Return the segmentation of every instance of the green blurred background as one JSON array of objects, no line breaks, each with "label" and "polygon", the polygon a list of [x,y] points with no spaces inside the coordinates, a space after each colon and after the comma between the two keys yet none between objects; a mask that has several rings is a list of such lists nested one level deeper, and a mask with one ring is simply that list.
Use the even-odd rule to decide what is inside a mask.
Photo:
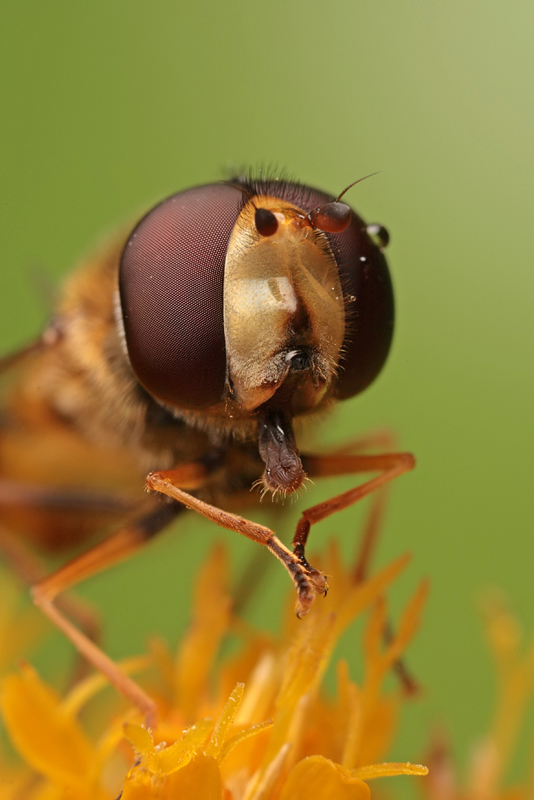
[{"label": "green blurred background", "polygon": [[[398,324],[393,352],[384,374],[365,395],[341,406],[317,436],[318,445],[387,425],[418,458],[417,472],[401,478],[393,491],[377,563],[409,550],[415,559],[393,596],[400,605],[422,575],[431,577],[432,591],[422,630],[408,661],[426,691],[405,714],[393,758],[421,759],[429,728],[443,722],[461,760],[491,719],[493,680],[476,607],[482,589],[497,586],[504,590],[528,630],[534,631],[532,587],[532,410],[534,406],[532,312],[534,280],[530,240],[534,170],[532,157],[534,110],[532,100],[534,6],[528,2],[435,1],[253,2],[198,3],[94,0],[90,3],[49,2],[3,3],[0,11],[1,139],[1,202],[0,339],[5,351],[29,340],[48,317],[41,285],[56,282],[98,238],[173,191],[222,178],[231,167],[275,165],[308,183],[336,193],[358,177],[380,169],[382,173],[351,190],[348,200],[368,220],[386,223],[393,237],[388,252],[398,300]],[[191,518],[136,559],[89,582],[81,592],[105,609],[108,650],[117,657],[139,652],[150,632],[162,632],[174,643],[187,619],[191,575],[217,537],[231,544],[236,571],[247,562],[252,545]],[[312,533],[318,551],[333,534],[341,538],[348,555],[355,546],[361,511],[354,510],[323,524]],[[251,605],[250,616],[272,625],[288,579],[273,567],[263,594]],[[350,478],[308,492],[309,502],[351,484]],[[279,530],[288,541],[301,503],[292,507]],[[355,636],[342,643],[358,671]],[[69,652],[56,635],[57,653]]]}]

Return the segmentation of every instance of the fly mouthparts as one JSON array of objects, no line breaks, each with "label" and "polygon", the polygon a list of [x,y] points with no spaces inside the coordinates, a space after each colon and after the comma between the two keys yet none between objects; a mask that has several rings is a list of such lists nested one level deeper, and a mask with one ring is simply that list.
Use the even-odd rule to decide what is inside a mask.
[{"label": "fly mouthparts", "polygon": [[302,464],[293,431],[291,417],[278,408],[265,408],[258,421],[258,446],[260,455],[265,464],[266,468],[262,477],[262,482],[266,489],[274,493],[279,492],[285,494],[294,492],[301,486],[306,476]]}]

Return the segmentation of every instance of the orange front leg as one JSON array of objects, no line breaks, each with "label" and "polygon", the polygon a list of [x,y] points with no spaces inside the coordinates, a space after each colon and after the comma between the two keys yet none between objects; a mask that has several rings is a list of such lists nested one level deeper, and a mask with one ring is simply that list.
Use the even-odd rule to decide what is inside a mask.
[{"label": "orange front leg", "polygon": [[295,555],[279,540],[271,529],[207,503],[184,491],[175,484],[177,477],[176,471],[170,471],[151,473],[147,478],[147,487],[170,497],[224,528],[235,531],[268,548],[271,552],[283,565],[291,576],[297,590],[297,613],[300,617],[306,614],[317,594],[325,594],[327,587],[325,576]]},{"label": "orange front leg", "polygon": [[303,456],[305,467],[312,476],[341,474],[382,470],[382,474],[355,488],[304,511],[295,533],[292,552],[280,541],[271,529],[205,502],[178,487],[179,472],[173,470],[151,473],[147,478],[147,488],[165,494],[220,526],[235,531],[268,548],[287,570],[295,585],[297,592],[297,616],[305,616],[317,594],[325,594],[328,588],[325,576],[309,564],[305,556],[305,546],[311,525],[337,511],[347,507],[414,466],[414,458],[408,454],[389,454],[376,456],[336,454],[328,456]]},{"label": "orange front leg", "polygon": [[378,489],[400,475],[414,468],[415,464],[414,456],[409,453],[395,453],[375,455],[353,455],[342,453],[337,453],[330,455],[301,455],[304,467],[310,477],[320,477],[380,471],[381,475],[305,510],[297,525],[293,541],[293,553],[306,565],[305,548],[310,530],[312,525],[343,509],[347,508]]}]

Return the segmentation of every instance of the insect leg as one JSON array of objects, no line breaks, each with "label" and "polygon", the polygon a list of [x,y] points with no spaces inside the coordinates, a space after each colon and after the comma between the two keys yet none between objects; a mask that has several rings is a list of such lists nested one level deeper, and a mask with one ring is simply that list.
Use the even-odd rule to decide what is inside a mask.
[{"label": "insect leg", "polygon": [[107,493],[94,490],[86,490],[63,487],[35,485],[18,481],[11,481],[2,477],[0,481],[0,509],[12,506],[22,506],[26,508],[67,510],[80,513],[89,512],[106,514],[119,513],[124,514],[129,511],[134,511],[135,505],[131,496]]},{"label": "insect leg", "polygon": [[321,573],[295,555],[279,540],[271,529],[202,501],[179,488],[174,470],[150,473],[145,481],[148,488],[162,493],[174,499],[220,526],[235,531],[268,548],[275,557],[283,564],[293,581],[297,590],[297,614],[301,616],[305,615],[317,594],[324,594],[326,589],[326,579]]},{"label": "insect leg", "polygon": [[345,492],[305,510],[297,525],[292,544],[294,554],[306,565],[305,548],[311,526],[327,517],[352,505],[400,475],[414,468],[415,460],[411,453],[392,453],[376,455],[364,455],[339,453],[328,455],[301,455],[304,468],[310,477],[320,477],[379,471],[380,475]]},{"label": "insect leg", "polygon": [[0,374],[15,366],[27,357],[41,351],[45,346],[45,342],[41,338],[23,347],[18,350],[1,357],[0,360]]},{"label": "insect leg", "polygon": [[[40,558],[22,541],[14,536],[12,532],[0,525],[0,552],[14,574],[22,580],[26,586],[31,586],[44,578],[46,574],[46,569]],[[98,641],[100,632],[100,621],[95,609],[78,597],[64,597],[58,603],[63,612],[74,619],[87,637],[93,641]]]},{"label": "insect leg", "polygon": [[[60,510],[108,514],[120,514],[124,517],[127,512],[133,512],[139,503],[134,504],[131,498],[124,496],[91,491],[78,490],[62,487],[34,485],[0,478],[0,513],[13,507],[40,510]],[[31,586],[46,577],[47,570],[43,561],[25,541],[11,530],[9,524],[0,526],[0,552],[15,575],[19,577],[26,586]],[[79,597],[67,596],[58,600],[58,605],[65,614],[73,619],[76,623],[91,640],[98,641],[101,627],[97,611]]]},{"label": "insect leg", "polygon": [[0,357],[0,374],[17,365],[27,357],[38,353],[47,347],[54,345],[61,340],[62,332],[61,323],[59,319],[54,319],[48,326],[39,338],[20,348],[4,356]]},{"label": "insect leg", "polygon": [[54,601],[57,595],[88,577],[97,573],[137,551],[149,540],[162,530],[174,519],[181,509],[177,504],[159,504],[150,504],[150,509],[118,530],[105,540],[80,556],[76,558],[33,586],[31,590],[33,601],[58,628],[67,636],[77,649],[92,665],[106,676],[112,685],[145,714],[148,724],[154,726],[156,710],[154,701],[131,679],[92,641],[73,624]]},{"label": "insect leg", "polygon": [[366,434],[350,440],[341,445],[334,446],[327,455],[329,456],[345,454],[360,454],[370,450],[375,450],[391,452],[396,448],[396,436],[388,429],[377,429]]}]

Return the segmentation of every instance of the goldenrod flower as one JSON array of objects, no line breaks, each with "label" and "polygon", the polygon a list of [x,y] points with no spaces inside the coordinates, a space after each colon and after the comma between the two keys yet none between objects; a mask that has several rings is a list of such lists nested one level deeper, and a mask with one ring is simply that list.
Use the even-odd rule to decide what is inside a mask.
[{"label": "goldenrod flower", "polygon": [[[122,791],[122,800],[183,800],[344,800],[364,800],[371,796],[367,781],[382,776],[407,774],[424,775],[427,768],[406,763],[380,763],[392,737],[402,693],[400,686],[386,693],[382,682],[415,633],[426,591],[424,584],[408,604],[387,646],[383,642],[386,614],[385,591],[408,562],[402,557],[365,582],[358,582],[343,566],[334,546],[324,567],[336,583],[327,601],[317,602],[302,622],[288,614],[282,635],[275,637],[253,630],[233,615],[227,585],[228,571],[224,551],[218,548],[197,578],[192,624],[174,656],[161,642],[155,642],[146,658],[124,665],[128,672],[150,667],[149,690],[158,702],[159,724],[155,731],[146,730],[134,710],[98,720],[99,734],[91,737],[79,721],[79,711],[106,682],[98,675],[81,682],[63,699],[27,665],[4,681],[1,707],[12,742],[32,771],[6,773],[1,796],[7,800],[114,800]],[[321,680],[340,634],[365,610],[369,613],[363,648],[364,677],[360,686],[351,681],[345,661],[337,664],[337,694],[330,698],[321,691]],[[219,664],[219,647],[229,634],[240,636],[242,646],[237,654]]]}]

